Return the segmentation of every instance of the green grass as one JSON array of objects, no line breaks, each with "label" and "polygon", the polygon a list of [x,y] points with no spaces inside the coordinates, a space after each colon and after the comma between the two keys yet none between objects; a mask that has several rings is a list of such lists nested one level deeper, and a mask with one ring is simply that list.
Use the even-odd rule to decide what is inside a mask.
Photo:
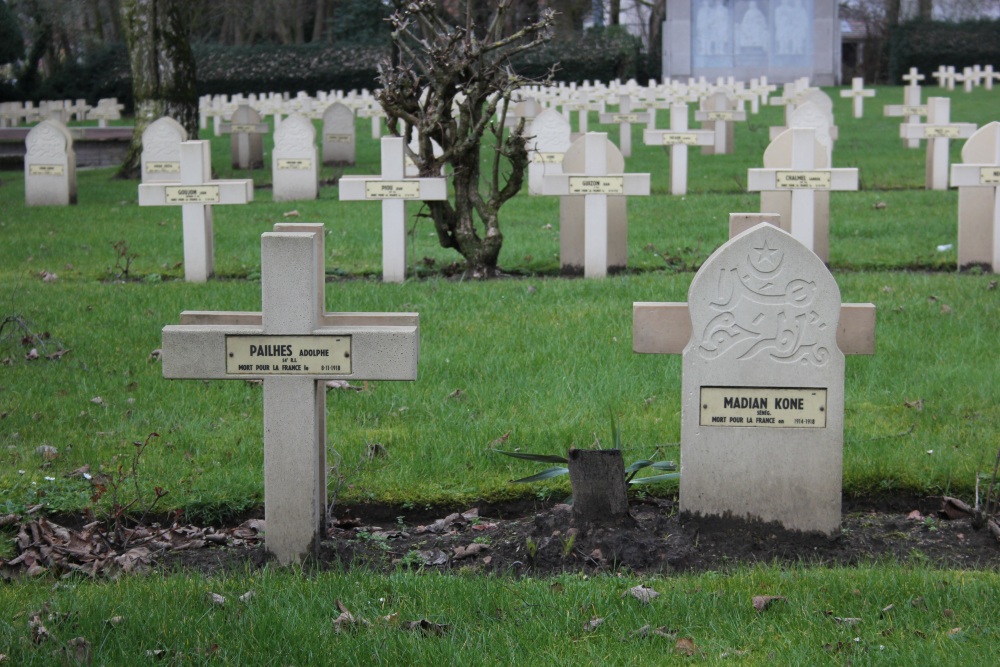
[{"label": "green grass", "polygon": [[[560,279],[558,273],[558,213],[555,198],[519,196],[504,211],[504,268],[528,277],[482,283],[443,279],[420,258],[433,258],[438,268],[460,258],[438,247],[426,219],[414,223],[411,254],[418,279],[394,286],[380,283],[380,207],[336,200],[336,188],[324,187],[318,201],[275,204],[262,189],[253,205],[215,207],[217,279],[201,286],[182,282],[179,211],[136,207],[136,183],[110,180],[111,170],[81,170],[79,206],[59,208],[26,208],[21,174],[5,172],[0,193],[0,314],[24,316],[35,332],[51,335],[43,354],[62,345],[72,350],[59,361],[26,361],[18,336],[5,329],[0,359],[11,359],[0,376],[0,510],[19,511],[33,503],[68,512],[89,505],[89,483],[62,475],[83,465],[112,470],[131,453],[131,442],[159,432],[144,459],[143,479],[169,490],[166,508],[185,508],[195,519],[214,520],[261,504],[262,452],[261,388],[241,382],[164,381],[150,353],[160,346],[160,331],[184,310],[259,310],[259,236],[281,220],[323,221],[327,230],[327,308],[345,311],[418,311],[421,315],[421,361],[416,383],[371,383],[366,392],[330,392],[328,438],[344,482],[339,501],[457,505],[477,500],[562,492],[565,482],[515,487],[508,480],[532,473],[532,465],[490,453],[499,438],[507,448],[553,453],[610,439],[609,409],[617,413],[628,457],[676,458],[679,435],[680,360],[676,357],[635,355],[631,350],[631,304],[635,301],[684,301],[693,270],[725,239],[729,211],[754,209],[757,196],[727,191],[725,169],[744,174],[754,161],[753,128],[738,127],[736,156],[692,156],[694,179],[711,177],[716,189],[679,198],[661,194],[630,199],[630,273],[599,281]],[[888,168],[881,177],[897,190],[836,193],[832,198],[831,263],[846,302],[874,302],[878,307],[877,354],[847,360],[844,488],[846,493],[972,493],[977,469],[986,469],[1000,440],[1000,363],[995,351],[999,290],[989,289],[993,276],[954,272],[955,251],[936,248],[956,242],[956,194],[921,190],[923,151],[906,150],[874,111],[902,94],[888,87],[867,108],[873,128],[851,118],[845,101],[836,98],[842,130],[835,163],[857,162],[864,174],[879,171],[873,165],[915,163],[912,182]],[[377,171],[377,144],[361,124],[358,173]],[[973,114],[988,93],[955,94],[953,118],[983,122]],[[663,172],[663,152],[637,144],[629,167]],[[136,255],[128,283],[112,282],[119,239]],[[216,167],[227,177],[227,141],[214,142]],[[766,108],[757,122],[763,127],[780,119],[780,109]],[[49,463],[35,453],[42,444],[56,447],[60,456]],[[365,449],[377,441],[389,451],[385,458],[368,459]],[[42,270],[58,274],[56,282],[42,282]]]},{"label": "green grass", "polygon": [[[94,665],[158,664],[308,665],[433,664],[661,665],[668,664],[815,665],[870,664],[992,665],[1000,626],[997,572],[943,572],[912,565],[887,565],[840,569],[760,566],[722,575],[715,573],[672,578],[563,575],[552,579],[326,572],[313,574],[267,569],[212,577],[172,574],[99,583],[38,581],[0,588],[0,650],[16,665],[62,664],[53,654],[61,643],[82,636],[90,645]],[[332,622],[339,614],[335,600],[372,625],[338,633]],[[40,611],[43,624],[56,640],[33,645],[27,625],[33,613]],[[448,627],[442,636],[401,628],[404,623],[422,619]],[[646,606],[624,593],[640,583],[661,594]],[[755,595],[777,595],[787,598],[758,613],[751,604]],[[692,658],[675,651],[680,639],[692,640],[695,654]],[[645,626],[668,634],[642,637],[635,633]],[[584,627],[595,616],[605,621],[587,632]],[[221,607],[210,600],[212,592],[227,598]],[[237,599],[248,591],[255,593],[248,603]],[[163,651],[161,660],[148,655],[147,651]],[[396,623],[379,620],[397,613]]]}]

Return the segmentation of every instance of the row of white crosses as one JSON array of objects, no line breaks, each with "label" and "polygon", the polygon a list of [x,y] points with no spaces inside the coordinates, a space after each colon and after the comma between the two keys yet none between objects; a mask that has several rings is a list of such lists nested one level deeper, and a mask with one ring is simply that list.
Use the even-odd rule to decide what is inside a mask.
[{"label": "row of white crosses", "polygon": [[325,308],[324,228],[322,224],[277,224],[273,232],[261,235],[261,312],[183,312],[180,325],[164,326],[162,346],[163,374],[165,378],[263,380],[263,414],[265,546],[283,565],[318,556],[320,542],[326,531],[327,508],[326,447],[326,380],[416,380],[419,351],[419,316],[415,313],[330,313]]},{"label": "row of white crosses", "polygon": [[900,126],[900,136],[904,139],[927,141],[927,151],[925,183],[927,189],[936,190],[946,190],[948,186],[949,152],[951,139],[969,138],[977,128],[974,123],[955,123],[950,121],[950,98],[932,97],[927,99],[927,123],[908,123]]},{"label": "row of white crosses", "polygon": [[[902,105],[885,105],[883,108],[885,117],[903,117],[906,124],[915,124],[920,122],[920,117],[927,115],[927,105],[921,105],[921,89],[920,84],[925,78],[915,67],[911,67],[908,73],[901,78],[907,83],[904,89],[904,99]],[[918,148],[920,140],[916,138],[904,139],[904,145],[909,148]]]},{"label": "row of white crosses", "polygon": [[959,82],[963,83],[964,92],[970,92],[977,86],[981,85],[988,90],[992,90],[994,80],[1000,78],[1000,72],[995,72],[993,65],[965,67],[961,73],[957,72],[955,67],[940,65],[937,71],[932,73],[932,77],[936,79],[939,87],[952,91],[955,90],[955,84]]}]

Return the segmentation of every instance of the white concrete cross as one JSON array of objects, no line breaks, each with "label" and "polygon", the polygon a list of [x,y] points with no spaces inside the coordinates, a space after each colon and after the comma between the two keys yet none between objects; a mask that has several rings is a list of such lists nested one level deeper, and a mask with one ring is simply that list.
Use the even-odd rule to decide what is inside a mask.
[{"label": "white concrete cross", "polygon": [[409,178],[405,176],[404,140],[400,137],[382,137],[381,142],[381,162],[382,174],[374,176],[344,175],[339,182],[339,200],[344,201],[365,200],[382,202],[383,282],[404,282],[406,270],[406,223],[405,205],[407,200],[443,200],[447,198],[447,180],[441,177],[427,178]]},{"label": "white concrete cross", "polygon": [[873,89],[864,89],[864,81],[862,77],[854,77],[852,80],[852,85],[851,89],[840,91],[840,96],[846,98],[853,98],[853,118],[862,118],[864,110],[864,98],[869,97],[874,97],[877,92]]},{"label": "white concrete cross", "polygon": [[927,143],[927,155],[925,175],[925,188],[935,190],[948,190],[949,143],[951,139],[968,138],[976,131],[976,125],[972,123],[950,123],[950,98],[940,97],[930,97],[927,102],[928,118],[926,123],[904,124],[900,126],[900,134],[903,139],[925,139]]},{"label": "white concrete cross", "polygon": [[809,249],[814,250],[815,231],[814,227],[815,195],[816,190],[838,191],[858,189],[858,170],[854,168],[833,168],[818,170],[814,168],[815,160],[816,133],[813,129],[792,128],[792,159],[790,168],[753,168],[748,170],[748,191],[790,191],[792,196],[790,228],[792,236]]},{"label": "white concrete cross", "polygon": [[915,86],[919,87],[921,81],[925,80],[926,77],[922,74],[921,75],[916,67],[911,67],[908,73],[901,77],[907,84],[909,86]]},{"label": "white concrete cross", "polygon": [[997,75],[994,71],[994,68],[992,64],[987,64],[983,69],[982,75],[983,77],[983,85],[986,90],[993,90],[993,83]]},{"label": "white concrete cross", "polygon": [[714,154],[730,154],[733,150],[731,143],[734,122],[747,120],[746,111],[736,110],[730,108],[729,98],[723,93],[718,93],[711,96],[706,102],[703,109],[695,110],[695,120],[714,124],[715,141]]},{"label": "white concrete cross", "polygon": [[631,95],[622,93],[619,97],[619,111],[615,113],[599,113],[599,122],[606,124],[619,124],[619,148],[623,157],[631,157],[631,123],[647,123],[649,119],[649,112],[632,112]]},{"label": "white concrete cross", "polygon": [[686,104],[672,104],[670,115],[670,127],[666,130],[645,130],[643,136],[645,145],[661,145],[669,148],[670,158],[670,192],[674,195],[683,195],[687,193],[688,171],[688,146],[705,146],[714,145],[716,132],[712,130],[688,130],[688,108]]},{"label": "white concrete cross", "polygon": [[258,379],[263,381],[263,415],[265,546],[283,565],[316,556],[326,528],[326,380],[416,380],[419,338],[419,316],[414,313],[325,313],[325,280],[322,224],[280,224],[261,238],[261,312],[183,312],[180,325],[165,326],[162,333],[162,366],[165,379]]},{"label": "white concrete cross", "polygon": [[582,134],[588,133],[589,123],[589,112],[593,110],[600,111],[601,106],[600,102],[595,101],[591,101],[589,93],[582,91],[577,91],[575,100],[570,101],[563,105],[563,111],[578,111],[578,132]]},{"label": "white concrete cross", "polygon": [[214,273],[214,249],[212,205],[244,204],[253,201],[253,181],[248,179],[232,180],[211,180],[210,141],[185,141],[180,144],[180,177],[177,183],[144,183],[139,185],[138,197],[140,206],[181,206],[184,254],[185,280],[189,282],[204,282]]},{"label": "white concrete cross", "polygon": [[[990,247],[990,270],[994,273],[1000,273],[1000,123],[994,121],[979,129],[967,142],[963,152],[964,156],[974,151],[983,162],[979,163],[965,163],[951,165],[951,185],[960,189],[959,210],[959,269],[964,268],[985,255],[984,248],[965,248],[964,245],[984,245]],[[965,189],[986,190],[983,197],[963,197]]]},{"label": "white concrete cross", "polygon": [[588,279],[607,276],[608,256],[608,227],[607,196],[612,195],[650,195],[650,174],[637,173],[607,174],[606,133],[588,133],[585,137],[585,174],[553,174],[544,176],[543,194],[561,196],[584,196],[584,227],[585,231],[584,252],[584,274]]},{"label": "white concrete cross", "polygon": [[99,100],[98,105],[87,112],[86,117],[91,120],[98,119],[98,127],[105,128],[108,124],[108,120],[119,120],[121,117],[121,112],[124,108],[123,104],[117,102],[117,98],[108,98]]},{"label": "white concrete cross", "polygon": [[[905,123],[912,124],[920,123],[920,116],[926,116],[928,112],[927,106],[921,104],[921,89],[919,85],[909,85],[904,88],[904,103],[900,105],[885,105],[883,108],[885,117],[905,117]],[[916,138],[904,139],[904,144],[909,148],[918,148],[920,140]]]}]

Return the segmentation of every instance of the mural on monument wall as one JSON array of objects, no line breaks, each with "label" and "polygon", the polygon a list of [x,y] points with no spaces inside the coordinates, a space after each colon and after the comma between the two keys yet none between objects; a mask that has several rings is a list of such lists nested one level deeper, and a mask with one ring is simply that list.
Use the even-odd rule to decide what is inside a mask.
[{"label": "mural on monument wall", "polygon": [[804,59],[811,58],[813,50],[812,40],[813,0],[692,0],[692,64],[695,69],[710,68],[733,68],[802,67]]}]

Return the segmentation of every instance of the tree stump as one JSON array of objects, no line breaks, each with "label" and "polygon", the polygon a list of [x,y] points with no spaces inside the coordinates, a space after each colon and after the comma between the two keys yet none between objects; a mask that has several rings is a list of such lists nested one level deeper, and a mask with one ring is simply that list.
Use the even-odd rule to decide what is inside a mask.
[{"label": "tree stump", "polygon": [[573,523],[578,524],[604,524],[618,522],[629,517],[623,460],[621,450],[591,450],[571,449],[568,454],[570,479],[573,496]]}]

